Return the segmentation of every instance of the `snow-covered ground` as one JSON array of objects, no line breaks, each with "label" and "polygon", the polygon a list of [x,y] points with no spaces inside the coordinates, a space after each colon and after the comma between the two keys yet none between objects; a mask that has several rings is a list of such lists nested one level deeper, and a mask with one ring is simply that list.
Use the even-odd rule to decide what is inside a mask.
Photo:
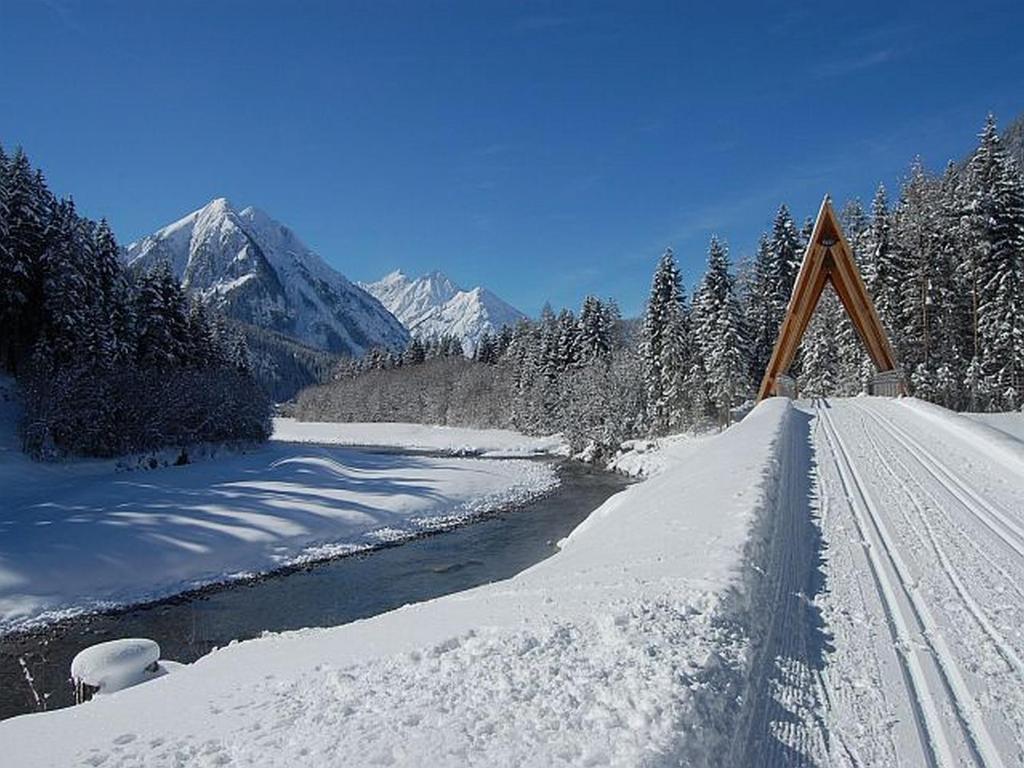
[{"label": "snow-covered ground", "polygon": [[764,402],[741,423],[692,451],[687,443],[663,448],[666,471],[609,499],[566,539],[559,553],[513,578],[339,627],[271,635],[218,650],[181,672],[73,709],[0,722],[5,759],[24,768],[47,765],[270,765],[274,766],[409,765],[735,765],[746,757],[753,718],[749,702],[761,700],[748,687],[754,662],[775,656],[765,596],[778,588],[770,560],[789,543],[779,510],[806,502],[806,431],[787,400]]},{"label": "snow-covered ground", "polygon": [[1024,760],[1024,467],[1011,440],[964,417],[918,401],[868,398],[817,403],[813,410],[821,516],[826,549],[826,589],[821,604],[834,648],[809,691],[826,691],[818,710],[830,736],[831,753],[812,753],[840,765],[1020,766]]},{"label": "snow-covered ground", "polygon": [[1006,433],[1020,441],[1024,441],[1024,412],[1011,412],[1009,413],[978,413],[966,414],[970,418]]},{"label": "snow-covered ground", "polygon": [[[558,477],[548,464],[523,459],[492,460],[365,453],[339,447],[276,442],[243,454],[231,454],[191,465],[133,472],[116,472],[114,462],[76,462],[54,465],[33,463],[17,450],[12,402],[0,407],[0,631],[84,611],[153,599],[212,582],[363,549],[442,527],[497,508],[526,501],[555,487]],[[468,429],[459,434],[459,445],[489,449],[496,444],[488,434],[478,445]],[[406,445],[401,435],[367,440],[374,444]],[[388,432],[388,425],[374,425],[378,434]]]},{"label": "snow-covered ground", "polygon": [[569,449],[561,436],[531,437],[510,430],[494,429],[473,429],[405,423],[357,423],[301,422],[291,418],[275,418],[273,440],[288,442],[374,447],[389,447],[463,455],[470,454],[490,457],[536,455],[567,455]]},{"label": "snow-covered ground", "polygon": [[796,404],[773,398],[721,435],[631,446],[624,469],[650,478],[609,499],[562,543],[561,552],[512,578],[340,627],[271,635],[216,651],[180,672],[74,709],[0,722],[4,759],[25,767],[68,765],[463,765],[1012,766],[1024,763],[1024,468],[1020,442],[990,426],[912,399],[859,398]]}]

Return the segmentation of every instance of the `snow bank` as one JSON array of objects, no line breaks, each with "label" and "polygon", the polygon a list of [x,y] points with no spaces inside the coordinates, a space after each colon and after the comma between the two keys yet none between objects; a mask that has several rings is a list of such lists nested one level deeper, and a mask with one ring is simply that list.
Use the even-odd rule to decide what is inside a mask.
[{"label": "snow bank", "polygon": [[637,439],[624,442],[617,454],[607,463],[607,469],[635,478],[649,478],[660,474],[670,465],[676,464],[699,449],[703,438],[688,434],[681,434],[653,439]]},{"label": "snow bank", "polygon": [[1001,413],[965,413],[964,416],[1003,432],[1020,441],[1024,441],[1024,413],[1018,412],[1005,412]]},{"label": "snow bank", "polygon": [[[964,441],[983,454],[1016,472],[1024,472],[1024,443],[1005,429],[999,427],[987,418],[979,418],[979,414],[960,414],[940,406],[914,398],[902,398],[896,402],[908,408],[944,429],[954,437]],[[1019,414],[987,414],[983,416],[1004,416],[1011,417]]]},{"label": "snow bank", "polygon": [[104,766],[237,765],[310,766],[389,764],[444,766],[729,764],[742,717],[751,643],[747,622],[759,587],[765,523],[778,503],[779,444],[793,422],[790,402],[777,397],[762,404],[739,425],[702,443],[700,450],[669,463],[660,475],[612,497],[569,536],[559,553],[513,578],[336,628],[270,635],[215,652],[176,674],[71,710],[16,718],[0,723],[6,758],[24,768],[82,763]]},{"label": "snow bank", "polygon": [[5,495],[0,508],[0,632],[83,612],[156,599],[202,585],[364,549],[452,525],[497,508],[524,502],[557,486],[557,475],[548,464],[524,460],[491,460],[367,454],[341,448],[275,443],[250,453],[192,465],[164,468],[142,473],[119,473],[74,465],[42,465],[31,462],[18,452],[0,453],[0,481]]},{"label": "snow bank", "polygon": [[284,442],[328,444],[369,447],[385,447],[448,453],[455,455],[481,455],[493,457],[549,454],[563,456],[568,455],[568,446],[560,435],[541,437],[531,437],[508,430],[494,429],[474,429],[403,423],[367,423],[299,422],[292,418],[275,418],[272,440]]}]

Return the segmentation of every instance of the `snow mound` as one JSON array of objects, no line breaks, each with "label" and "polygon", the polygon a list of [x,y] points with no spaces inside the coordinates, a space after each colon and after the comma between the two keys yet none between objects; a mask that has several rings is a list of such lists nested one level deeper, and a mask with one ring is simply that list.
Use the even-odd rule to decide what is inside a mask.
[{"label": "snow mound", "polygon": [[76,655],[72,662],[71,669],[72,678],[107,693],[123,689],[144,681],[148,673],[155,672],[160,655],[160,647],[154,640],[140,638],[126,638],[101,643],[87,648]]},{"label": "snow mound", "polygon": [[[976,415],[968,416],[916,398],[903,398],[896,402],[910,409],[964,441],[975,449],[1012,470],[1024,473],[1024,442],[1005,430],[995,426],[987,420],[978,419]],[[1012,416],[1016,414],[1000,414],[1004,416]]]}]

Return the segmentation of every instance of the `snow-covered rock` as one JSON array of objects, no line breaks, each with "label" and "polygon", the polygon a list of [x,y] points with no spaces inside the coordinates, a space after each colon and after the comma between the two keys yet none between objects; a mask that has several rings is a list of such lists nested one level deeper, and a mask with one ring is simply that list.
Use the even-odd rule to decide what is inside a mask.
[{"label": "snow-covered rock", "polygon": [[338,353],[358,355],[373,347],[403,348],[410,336],[400,322],[374,297],[329,266],[288,228],[252,206],[237,211],[225,198],[218,198],[174,223],[128,246],[126,256],[129,266],[146,270],[165,260],[190,294],[198,295],[239,320],[289,335],[307,344]]},{"label": "snow-covered rock", "polygon": [[436,271],[413,280],[400,271],[394,271],[377,282],[360,285],[377,298],[402,322],[412,335],[427,339],[435,338],[443,335],[454,335],[460,339],[467,354],[473,354],[481,337],[486,333],[495,333],[505,326],[514,324],[526,316],[485,288],[462,289],[443,273]]}]

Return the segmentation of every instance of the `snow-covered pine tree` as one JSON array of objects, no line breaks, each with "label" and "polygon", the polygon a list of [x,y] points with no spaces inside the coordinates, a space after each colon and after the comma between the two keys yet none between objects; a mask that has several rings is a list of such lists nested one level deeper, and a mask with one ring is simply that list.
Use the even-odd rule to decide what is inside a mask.
[{"label": "snow-covered pine tree", "polygon": [[205,305],[199,297],[193,297],[189,304],[187,319],[187,334],[188,338],[187,347],[188,363],[194,367],[204,368],[214,364],[217,358],[216,342],[212,326]]},{"label": "snow-covered pine tree", "polygon": [[644,380],[648,426],[656,434],[663,434],[671,425],[682,421],[684,387],[679,386],[688,368],[685,349],[688,344],[688,331],[685,316],[686,310],[681,277],[672,249],[667,249],[660,259],[655,271],[641,331],[640,354],[644,367]]},{"label": "snow-covered pine tree", "polygon": [[749,394],[749,367],[746,355],[746,330],[729,263],[727,250],[717,237],[713,237],[709,246],[708,266],[698,295],[701,308],[695,314],[698,319],[694,332],[697,345],[696,356],[702,358],[707,377],[708,391],[721,423],[729,423],[730,409]]},{"label": "snow-covered pine tree", "polygon": [[[865,391],[870,377],[869,371],[873,370],[872,363],[848,314],[839,301],[837,323],[835,330],[837,349],[837,380],[834,394],[841,396],[852,396]],[[870,221],[859,199],[854,198],[845,204],[840,217],[844,233],[851,249],[854,260],[863,277],[864,271],[867,233],[870,227]]]},{"label": "snow-covered pine tree", "polygon": [[26,359],[38,331],[43,301],[42,288],[41,261],[45,240],[45,232],[51,213],[50,197],[40,174],[34,171],[24,151],[19,147],[6,164],[7,244],[4,261],[0,265],[0,326],[5,330],[0,336],[0,357],[8,370],[15,370],[19,360]]},{"label": "snow-covered pine tree", "polygon": [[560,372],[576,366],[580,363],[579,340],[579,327],[577,319],[571,310],[563,309],[558,314],[557,333],[556,364]]},{"label": "snow-covered pine tree", "polygon": [[893,215],[892,238],[893,251],[901,277],[901,302],[899,331],[895,338],[897,357],[907,372],[916,391],[919,382],[923,397],[933,398],[934,376],[938,366],[933,343],[936,322],[935,309],[938,297],[934,295],[937,266],[938,229],[938,183],[927,175],[921,161],[918,157],[912,165]]},{"label": "snow-covered pine tree", "polygon": [[82,244],[78,217],[73,202],[68,198],[57,205],[47,229],[41,263],[43,279],[43,311],[40,332],[47,340],[57,365],[67,365],[77,357],[79,349],[85,346],[89,335],[87,325],[89,319],[88,302],[91,291],[83,271]]},{"label": "snow-covered pine tree", "polygon": [[866,249],[865,279],[880,319],[890,338],[900,329],[902,317],[902,285],[905,275],[901,274],[901,269],[892,244],[891,231],[891,217],[886,189],[880,184],[872,201],[871,223],[865,239]]},{"label": "snow-covered pine tree", "polygon": [[770,281],[774,288],[774,300],[775,318],[780,326],[784,317],[800,265],[802,253],[801,238],[788,207],[784,203],[779,209],[774,220],[769,244],[771,252],[770,266],[772,271]]},{"label": "snow-covered pine tree", "polygon": [[416,365],[423,363],[426,357],[426,351],[420,336],[414,336],[405,351],[405,364]]},{"label": "snow-covered pine tree", "polygon": [[800,352],[802,363],[798,387],[801,397],[825,397],[838,394],[841,388],[839,373],[839,338],[837,332],[843,312],[838,297],[828,284],[821,296],[807,329],[801,341]]},{"label": "snow-covered pine tree", "polygon": [[773,263],[774,255],[767,235],[762,234],[751,268],[746,291],[746,314],[750,336],[750,381],[759,381],[767,368],[778,336],[781,317],[778,313],[777,291],[772,279],[776,271]]},{"label": "snow-covered pine tree", "polygon": [[497,355],[495,347],[495,340],[493,336],[489,331],[485,331],[481,336],[476,348],[474,357],[476,361],[485,364],[494,364],[497,360]]},{"label": "snow-covered pine tree", "polygon": [[611,351],[612,340],[611,336],[612,328],[609,322],[604,304],[597,298],[589,294],[584,300],[581,308],[579,320],[579,347],[580,359],[583,364],[589,364],[597,360],[605,360]]},{"label": "snow-covered pine tree", "polygon": [[1002,147],[994,118],[989,114],[981,134],[979,146],[966,167],[964,196],[966,233],[970,250],[965,261],[969,260],[968,281],[975,293],[975,357],[970,384],[973,388],[972,399],[974,406],[1017,409],[1024,398],[1024,183],[1015,164]]}]

